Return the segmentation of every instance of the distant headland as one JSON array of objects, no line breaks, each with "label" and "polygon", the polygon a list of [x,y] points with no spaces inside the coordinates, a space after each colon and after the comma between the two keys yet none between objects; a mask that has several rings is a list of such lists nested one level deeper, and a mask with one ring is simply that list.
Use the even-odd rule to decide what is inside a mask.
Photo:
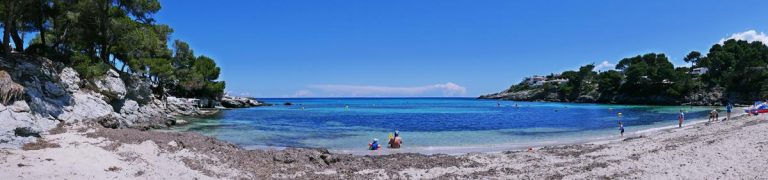
[{"label": "distant headland", "polygon": [[581,67],[575,71],[567,71],[557,74],[527,77],[521,82],[501,92],[480,96],[481,99],[493,99],[525,101],[575,102],[586,103],[637,104],[660,105],[723,105],[729,103],[751,104],[754,100],[766,97],[768,64],[768,46],[758,41],[751,42],[730,39],[720,44],[713,45],[705,56],[696,51],[690,52],[684,59],[686,63],[690,63],[691,67],[675,67],[665,54],[652,53],[621,59],[615,67],[609,70],[595,70],[595,64],[589,64]]}]

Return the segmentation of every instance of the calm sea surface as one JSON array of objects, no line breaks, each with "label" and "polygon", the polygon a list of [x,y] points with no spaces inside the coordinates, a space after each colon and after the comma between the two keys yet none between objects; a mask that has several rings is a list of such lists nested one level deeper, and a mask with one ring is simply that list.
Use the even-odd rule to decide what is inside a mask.
[{"label": "calm sea surface", "polygon": [[[649,129],[677,125],[677,114],[680,109],[684,110],[688,119],[704,119],[709,109],[705,107],[673,106],[638,106],[500,101],[469,98],[299,98],[296,99],[260,99],[275,106],[228,110],[209,118],[191,119],[191,124],[174,128],[173,131],[196,132],[234,143],[249,148],[312,147],[326,148],[338,152],[365,154],[367,144],[374,138],[385,141],[390,133],[397,129],[401,132],[404,140],[403,149],[386,151],[433,153],[455,153],[481,151],[493,151],[539,145],[599,140],[618,137],[618,120],[623,121],[627,134]],[[283,106],[284,102],[292,102],[293,106]],[[617,117],[617,113],[623,113],[622,118]]]}]

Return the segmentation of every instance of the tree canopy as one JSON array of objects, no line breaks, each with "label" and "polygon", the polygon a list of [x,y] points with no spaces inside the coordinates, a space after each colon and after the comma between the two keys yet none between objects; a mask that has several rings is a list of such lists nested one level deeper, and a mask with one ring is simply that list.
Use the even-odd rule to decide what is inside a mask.
[{"label": "tree canopy", "polygon": [[[188,44],[180,40],[173,41],[173,49],[169,48],[169,40],[174,30],[168,25],[156,23],[153,15],[161,10],[161,3],[157,0],[86,0],[82,1],[64,0],[5,0],[0,3],[0,21],[3,28],[2,51],[9,56],[12,48],[17,51],[45,56],[71,64],[85,79],[101,75],[110,69],[126,74],[144,77],[162,88],[171,89],[170,93],[178,96],[219,98],[223,93],[225,82],[217,81],[220,70],[213,59],[205,56],[194,56]],[[24,50],[23,33],[35,33],[36,37],[32,40],[30,45]],[[16,45],[11,48],[10,42]]]},{"label": "tree canopy", "polygon": [[[692,51],[683,58],[684,62],[691,63],[692,67],[674,67],[665,54],[651,53],[620,59],[614,69],[600,72],[594,72],[594,65],[590,64],[580,67],[578,71],[565,71],[558,75],[554,74],[547,76],[548,79],[567,79],[568,83],[562,83],[555,86],[545,83],[544,92],[550,92],[553,86],[562,101],[576,101],[584,95],[592,95],[598,102],[640,104],[679,104],[706,93],[710,93],[714,89],[724,89],[723,95],[720,100],[722,105],[727,102],[740,103],[748,103],[753,100],[758,99],[768,98],[768,46],[758,41],[751,42],[731,39],[712,46],[704,57],[699,51]],[[510,88],[507,92],[514,92],[537,88],[524,82]]]},{"label": "tree canopy", "polygon": [[701,67],[708,68],[708,72],[703,75],[703,80],[710,85],[725,87],[729,99],[745,101],[764,98],[768,95],[766,93],[768,89],[768,46],[759,41],[749,42],[741,40],[735,40],[731,39],[726,41],[722,44],[716,44],[712,46],[706,56],[701,58],[698,62],[696,67]]}]

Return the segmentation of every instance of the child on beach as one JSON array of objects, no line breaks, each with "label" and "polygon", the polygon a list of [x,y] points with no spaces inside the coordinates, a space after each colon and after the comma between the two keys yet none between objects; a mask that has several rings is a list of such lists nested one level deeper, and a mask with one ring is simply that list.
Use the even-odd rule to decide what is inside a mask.
[{"label": "child on beach", "polygon": [[685,115],[682,109],[681,109],[678,117],[679,123],[679,128],[683,127],[682,126],[683,120],[684,122]]},{"label": "child on beach", "polygon": [[622,121],[621,123],[620,121],[619,124],[620,136],[623,137],[624,131],[625,131],[623,125]]},{"label": "child on beach", "polygon": [[374,138],[372,142],[373,143],[369,143],[369,150],[377,150],[382,146],[378,144],[378,139]]},{"label": "child on beach", "polygon": [[718,121],[719,119],[719,111],[716,107],[714,110],[714,113],[715,119],[713,120]]},{"label": "child on beach", "polygon": [[715,107],[710,113],[710,121],[713,122],[717,121],[719,117],[719,113],[717,109]]}]

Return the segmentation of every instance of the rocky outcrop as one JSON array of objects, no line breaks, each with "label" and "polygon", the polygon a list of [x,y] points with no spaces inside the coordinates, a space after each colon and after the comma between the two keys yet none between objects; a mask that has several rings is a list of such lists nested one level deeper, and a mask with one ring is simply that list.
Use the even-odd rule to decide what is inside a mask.
[{"label": "rocky outcrop", "polygon": [[260,106],[264,105],[263,103],[258,101],[253,98],[238,97],[230,96],[227,95],[222,98],[221,103],[222,106],[228,108],[244,108],[249,107]]},{"label": "rocky outcrop", "polygon": [[113,111],[113,107],[109,104],[104,101],[103,95],[92,92],[88,92],[78,91],[73,94],[71,99],[72,105],[63,107],[63,113],[56,119],[62,120],[66,122],[74,122],[78,120],[95,119],[110,115]]},{"label": "rocky outcrop", "polygon": [[125,99],[133,100],[143,105],[152,102],[154,97],[151,89],[152,83],[144,79],[137,75],[132,75],[124,79],[124,83],[127,91]]},{"label": "rocky outcrop", "polygon": [[100,93],[107,97],[106,101],[119,100],[125,98],[127,92],[125,84],[120,77],[119,73],[111,69],[105,74],[105,75],[101,77],[94,80],[94,84]]},{"label": "rocky outcrop", "polygon": [[507,91],[486,95],[480,96],[479,99],[498,99],[503,100],[524,101],[538,101],[557,102],[561,102],[561,98],[557,92],[550,92],[543,89],[529,89],[531,90],[515,91]]},{"label": "rocky outcrop", "polygon": [[690,93],[689,95],[685,97],[685,101],[684,105],[690,105],[713,106],[722,106],[726,99],[724,95],[724,88],[720,87],[714,87],[712,88],[703,89],[697,92]]},{"label": "rocky outcrop", "polygon": [[[59,63],[43,58],[34,58],[16,54],[12,59],[0,58],[0,72],[5,72],[6,77],[3,81],[8,84],[17,84],[24,92],[11,98],[6,98],[10,102],[0,103],[0,147],[18,147],[22,144],[34,140],[35,136],[18,136],[17,129],[33,132],[43,133],[61,123],[94,122],[105,127],[114,128],[137,127],[141,128],[166,126],[174,123],[173,116],[192,116],[201,114],[200,110],[189,99],[170,97],[162,99],[153,95],[151,89],[152,84],[136,76],[124,78],[115,71],[111,70],[103,76],[88,80],[81,79],[76,71]],[[14,86],[14,90],[21,89]],[[3,85],[0,89],[8,87]]]},{"label": "rocky outcrop", "polygon": [[20,98],[23,94],[24,90],[24,87],[14,82],[9,74],[5,71],[0,70],[0,103],[6,104],[7,103],[12,100]]}]

